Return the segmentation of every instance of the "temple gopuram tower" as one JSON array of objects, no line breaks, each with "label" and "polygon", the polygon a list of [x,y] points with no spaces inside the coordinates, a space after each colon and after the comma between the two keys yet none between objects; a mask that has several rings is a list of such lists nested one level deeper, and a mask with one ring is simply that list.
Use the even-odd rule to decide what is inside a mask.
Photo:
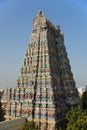
[{"label": "temple gopuram tower", "polygon": [[60,26],[55,27],[43,14],[41,11],[37,14],[37,16],[33,21],[32,33],[30,37],[29,45],[26,51],[26,53],[24,59],[23,65],[21,68],[19,77],[17,80],[17,84],[15,88],[9,88],[4,91],[4,94],[2,98],[2,103],[7,101],[6,108],[6,113],[5,117],[7,121],[8,120],[19,117],[25,117],[29,120],[34,120],[40,130],[56,130],[58,122],[59,122],[65,119],[65,116],[66,112],[71,108],[69,107],[77,105],[81,102],[79,102],[78,92],[75,86],[75,82],[73,78],[73,75],[71,71],[71,67],[69,63],[69,61],[64,43],[64,36],[60,29]]}]

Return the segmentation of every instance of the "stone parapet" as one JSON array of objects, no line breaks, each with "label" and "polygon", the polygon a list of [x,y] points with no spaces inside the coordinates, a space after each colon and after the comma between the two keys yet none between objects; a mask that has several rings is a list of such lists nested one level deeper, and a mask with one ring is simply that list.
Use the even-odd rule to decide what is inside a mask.
[{"label": "stone parapet", "polygon": [[20,118],[19,118],[7,121],[0,122],[0,130],[16,130],[20,129],[21,126],[26,123],[26,118],[22,118],[24,117]]}]

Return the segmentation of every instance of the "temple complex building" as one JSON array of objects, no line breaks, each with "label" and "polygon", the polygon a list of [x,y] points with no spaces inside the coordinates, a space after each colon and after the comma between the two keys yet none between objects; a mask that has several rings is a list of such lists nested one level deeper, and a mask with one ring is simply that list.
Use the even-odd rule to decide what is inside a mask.
[{"label": "temple complex building", "polygon": [[71,67],[69,63],[69,61],[64,43],[64,36],[62,32],[61,31],[60,26],[55,26],[46,18],[42,12],[43,11],[39,11],[36,18],[33,20],[32,35],[31,33],[29,44],[27,48],[23,63],[23,65],[20,70],[20,74],[17,80],[17,85],[13,88],[9,88],[5,90],[2,98],[3,108],[4,106],[6,110],[6,114],[5,116],[6,120],[10,120],[14,118],[22,117],[26,117],[29,121],[32,120],[37,124],[40,130],[56,130],[58,122],[59,122],[65,119],[65,115],[68,110],[74,105],[78,105],[80,102],[77,89],[75,86],[75,82],[73,78],[73,75],[71,71]]}]

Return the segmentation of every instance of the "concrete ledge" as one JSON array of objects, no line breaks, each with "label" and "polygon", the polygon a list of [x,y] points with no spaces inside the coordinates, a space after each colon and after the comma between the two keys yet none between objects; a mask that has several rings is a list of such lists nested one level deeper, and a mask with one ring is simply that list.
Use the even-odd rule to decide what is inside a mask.
[{"label": "concrete ledge", "polygon": [[24,117],[20,118],[19,118],[7,121],[0,122],[0,130],[16,130],[20,129],[21,126],[26,123],[26,118]]}]

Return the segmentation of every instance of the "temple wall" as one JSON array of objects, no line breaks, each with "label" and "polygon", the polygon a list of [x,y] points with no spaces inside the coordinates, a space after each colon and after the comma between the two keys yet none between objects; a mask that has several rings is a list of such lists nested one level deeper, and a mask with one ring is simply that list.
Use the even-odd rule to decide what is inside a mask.
[{"label": "temple wall", "polygon": [[17,118],[19,119],[15,119],[7,121],[0,122],[0,130],[19,130],[22,125],[26,123],[26,118]]}]

